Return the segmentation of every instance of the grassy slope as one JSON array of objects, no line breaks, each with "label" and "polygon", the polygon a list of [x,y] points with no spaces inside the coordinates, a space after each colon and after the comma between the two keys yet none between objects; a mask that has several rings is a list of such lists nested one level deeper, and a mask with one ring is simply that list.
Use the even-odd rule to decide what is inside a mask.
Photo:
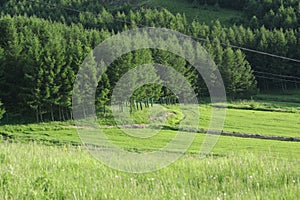
[{"label": "grassy slope", "polygon": [[[254,139],[238,138],[221,136],[213,150],[212,150],[214,154],[226,155],[234,152],[238,154],[248,152],[256,154],[267,153],[278,154],[285,157],[300,159],[300,147],[299,143],[293,142],[270,141]],[[163,130],[154,137],[147,139],[134,138],[127,135],[118,129],[106,129],[105,132],[108,138],[115,144],[127,150],[140,152],[151,151],[164,147],[174,136],[178,132],[169,130]],[[38,143],[48,144],[65,145],[70,143],[79,145],[81,142],[76,130],[77,129],[71,128],[70,129],[58,130],[30,132],[32,133],[28,135],[15,132],[14,135],[17,138],[12,141],[22,143],[35,140],[34,141]],[[191,153],[198,152],[203,140],[206,136],[203,134],[197,134],[194,142],[188,151]],[[46,133],[49,136],[45,136]]]},{"label": "grassy slope", "polygon": [[[66,145],[68,143],[81,143],[72,122],[66,123],[55,122],[51,123],[22,125],[8,125],[0,127],[0,133],[11,137],[12,144],[5,142],[0,143],[0,199],[85,199],[89,198],[116,199],[121,197],[125,199],[257,199],[300,199],[300,173],[298,165],[300,158],[300,143],[261,140],[230,137],[220,137],[212,152],[212,156],[200,160],[197,153],[206,135],[198,133],[187,154],[170,166],[156,172],[144,174],[129,174],[116,171],[106,167],[89,155],[85,148]],[[274,102],[251,102],[232,102],[231,106],[236,108],[229,109],[225,129],[240,128],[242,132],[253,131],[258,128],[267,134],[272,133],[298,136],[291,133],[292,129],[299,130],[299,114],[296,108],[298,104],[293,105],[297,112],[286,110],[290,104]],[[170,130],[163,130],[153,137],[148,139],[141,139],[130,137],[114,127],[105,129],[106,135],[111,141],[127,150],[141,152],[154,150],[165,146],[174,136],[177,132]],[[146,121],[148,115],[144,112],[137,112],[133,115],[137,123],[142,123]],[[249,106],[253,108],[283,109],[281,112],[273,112],[250,110],[243,110]],[[201,109],[206,124],[210,108],[204,104]],[[36,141],[48,144],[52,143],[65,144],[62,146],[45,146]],[[174,125],[179,117],[175,116],[167,122]],[[170,112],[178,113],[178,107],[169,107]],[[29,140],[34,140],[35,143],[21,144]],[[101,122],[111,123],[110,118]],[[16,145],[16,141],[23,142]],[[270,127],[265,125],[271,123]],[[279,119],[273,122],[275,118]],[[291,124],[295,124],[294,128]]]},{"label": "grassy slope", "polygon": [[190,22],[195,19],[202,23],[210,24],[211,22],[216,20],[218,19],[222,24],[229,25],[230,21],[233,17],[237,17],[242,15],[242,13],[238,11],[223,9],[216,10],[215,8],[210,6],[206,7],[202,6],[198,8],[192,7],[194,6],[190,3],[180,0],[163,0],[165,1],[157,0],[143,0],[143,1],[138,2],[137,7],[143,6],[160,8],[161,7],[166,8],[175,14],[178,13],[185,13],[185,14],[187,18]]},{"label": "grassy slope", "polygon": [[[226,115],[226,119],[224,127],[224,132],[235,132],[240,133],[259,134],[271,136],[277,136],[296,137],[300,138],[300,123],[299,125],[300,117],[300,113],[277,112],[265,111],[250,110],[238,109],[227,109]],[[210,119],[209,107],[203,106],[202,119],[200,126],[202,128],[207,129]]]},{"label": "grassy slope", "polygon": [[[227,155],[233,153],[239,154],[248,153],[252,153],[257,155],[261,154],[278,155],[282,156],[286,158],[300,159],[300,147],[299,143],[295,142],[270,141],[254,139],[244,138],[229,137],[221,136],[215,146],[212,150],[213,154],[222,155]],[[134,138],[127,135],[121,131],[116,129],[106,129],[106,134],[110,141],[119,146],[127,150],[132,151],[144,152],[145,151],[151,151],[162,148],[167,145],[170,140],[174,138],[177,133],[174,131],[164,130],[157,134],[156,136],[149,139],[144,139]],[[189,149],[189,153],[198,153],[205,137],[205,134],[197,134],[195,138],[193,143]]]},{"label": "grassy slope", "polygon": [[83,149],[73,147],[69,148],[52,147],[33,144],[1,144],[0,149],[0,199],[7,199],[121,199],[220,199],[300,199],[300,173],[297,162],[280,158],[272,158],[261,155],[231,155],[227,157],[210,157],[203,159],[187,156],[168,167],[156,172],[144,174],[129,174],[116,171],[104,166],[98,161],[94,159]]},{"label": "grassy slope", "polygon": [[[246,110],[245,107],[245,102],[241,109],[227,109],[227,114],[224,127],[224,131],[229,132],[234,132],[254,134],[259,134],[275,136],[297,137],[300,138],[299,130],[300,128],[300,112],[293,113],[288,111],[286,112],[274,112],[268,111]],[[55,142],[55,140],[64,140],[77,142],[76,133],[71,126],[72,122],[68,123],[62,123],[56,122],[54,123],[35,124],[27,125],[5,125],[0,127],[0,133],[6,137],[11,137],[14,139],[24,139],[47,140],[51,140]],[[211,109],[210,106],[202,105],[200,111],[201,119],[200,124],[200,128],[207,129],[210,122],[210,114]],[[167,122],[170,126],[174,126],[180,119],[180,109],[176,106],[169,106],[169,112],[179,113],[175,116],[171,116]],[[145,123],[145,124],[149,123],[147,119],[148,116],[146,111],[139,111],[134,114],[137,123],[141,124]],[[114,121],[105,119],[99,119],[111,125]],[[235,107],[240,107],[240,105],[236,102]],[[193,115],[193,111],[189,112]]]},{"label": "grassy slope", "polygon": [[79,144],[80,140],[77,134],[76,129],[72,128],[72,122],[52,122],[50,123],[29,124],[27,125],[8,125],[0,126],[0,133],[3,139],[8,141],[17,142],[23,142],[21,143],[33,141],[54,145],[53,144],[59,145],[68,144]]},{"label": "grassy slope", "polygon": [[[295,107],[297,112],[294,113],[289,110],[284,110],[280,112],[276,112],[249,110],[245,110],[245,107],[252,106],[251,109],[259,108],[270,109],[275,105],[276,109],[282,109],[287,107],[284,103],[279,104],[277,103],[272,104],[267,102],[261,103],[251,101],[247,102],[237,102],[229,104],[235,108],[227,109],[227,116],[224,131],[258,134],[257,133],[268,135],[281,136],[300,137],[298,130],[300,129],[300,114]],[[7,139],[13,141],[25,142],[32,141],[40,142],[44,144],[55,144],[59,145],[70,144],[80,144],[81,142],[76,130],[72,123],[73,122],[65,123],[54,122],[54,123],[35,124],[25,125],[6,125],[0,127],[0,133]],[[264,140],[227,137],[220,137],[219,141],[213,150],[214,153],[223,155],[234,152],[239,153],[249,152],[254,153],[261,153],[270,152],[287,157],[300,158],[300,143],[290,142],[268,141]],[[148,139],[132,138],[116,128],[109,128],[104,130],[109,138],[116,144],[123,147],[128,150],[133,151],[151,151],[165,146],[174,136],[178,132],[169,130],[163,130],[154,136]],[[206,105],[202,105],[200,110],[201,114],[201,120],[200,127],[207,129],[210,118],[210,107]],[[168,112],[177,113],[177,115],[169,118],[167,123],[170,125],[176,124],[181,117],[178,117],[180,111],[177,106],[170,106]],[[204,134],[197,134],[195,141],[191,147],[189,152],[194,152],[199,149],[205,136]],[[147,112],[138,111],[132,115],[137,123],[147,123]],[[112,121],[106,119],[101,121],[107,123],[112,123]],[[139,128],[130,131],[140,132]]]}]

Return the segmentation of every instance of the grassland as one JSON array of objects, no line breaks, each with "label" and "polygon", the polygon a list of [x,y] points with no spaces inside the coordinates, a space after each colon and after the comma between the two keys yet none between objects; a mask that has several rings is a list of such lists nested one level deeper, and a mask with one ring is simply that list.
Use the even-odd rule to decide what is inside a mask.
[{"label": "grassland", "polygon": [[[230,102],[223,131],[235,133],[260,134],[270,136],[279,136],[300,138],[300,116],[298,104],[295,103],[291,110],[290,106],[290,102],[283,103],[283,102],[238,101]],[[80,145],[81,141],[78,135],[74,122],[58,122],[22,125],[4,125],[0,127],[0,133],[5,141],[18,142],[26,143],[34,141],[40,143],[50,145]],[[116,127],[115,121],[110,115],[99,117],[100,124],[104,129],[107,136],[113,142],[127,150],[140,152],[145,151],[150,151],[165,146],[174,136],[178,132],[170,130],[177,127],[183,117],[181,112],[178,106],[165,106],[166,110],[160,114],[167,112],[174,114],[168,117],[163,129],[154,136],[147,139],[131,137]],[[222,136],[213,150],[215,154],[225,154],[235,152],[272,152],[282,154],[285,158],[292,154],[294,158],[299,158],[300,147],[299,143],[295,142],[263,141],[263,140],[228,137]],[[201,118],[199,126],[199,130],[207,130],[210,121],[211,105],[200,105],[200,114]],[[149,108],[142,111],[137,111],[132,114],[135,123],[145,125],[149,124]],[[199,149],[206,134],[197,134],[194,142],[189,151],[194,152]],[[188,114],[192,116],[194,111],[190,110]],[[139,132],[139,129],[132,129],[131,131]]]},{"label": "grassland", "polygon": [[[298,166],[300,159],[300,142],[288,142],[221,136],[209,155],[205,158],[200,158],[199,151],[206,134],[197,134],[187,153],[173,164],[156,172],[144,174],[132,174],[120,172],[109,168],[93,158],[81,144],[74,122],[57,122],[34,124],[12,125],[1,125],[0,132],[2,139],[0,145],[0,199],[7,199],[167,199],[300,199],[300,171]],[[238,101],[231,101],[228,105],[224,131],[294,137],[299,137],[300,123],[299,104],[296,100],[298,95],[285,98],[278,94],[266,100]],[[155,114],[174,113],[167,118],[166,126],[153,137],[145,139],[128,136],[117,127],[111,116],[99,118],[106,135],[113,143],[128,151],[133,151],[138,153],[154,151],[163,147],[178,133],[168,128],[176,128],[183,116],[178,106],[165,106],[166,110]],[[201,120],[199,128],[206,129],[209,123],[211,106],[203,103],[200,107]],[[149,109],[132,113],[135,124],[149,124]],[[140,129],[130,129],[135,132]],[[193,110],[189,110],[190,114],[193,114]]]},{"label": "grassland", "polygon": [[110,169],[91,157],[86,151],[78,147],[63,147],[39,145],[33,143],[29,144],[0,144],[0,199],[7,199],[300,199],[300,172],[296,160],[289,160],[278,157],[271,157],[263,155],[243,154],[231,154],[224,157],[217,157],[211,156],[205,159],[200,159],[194,156],[185,156],[169,167],[153,173],[143,174],[132,174],[124,173]]},{"label": "grassland", "polygon": [[[242,109],[227,109],[227,115],[224,127],[225,132],[245,133],[254,134],[258,134],[274,136],[299,137],[300,137],[300,132],[298,131],[300,127],[299,120],[300,122],[300,114],[296,113],[276,111],[261,111],[259,107],[257,111],[255,108],[246,109],[242,107]],[[203,107],[202,118],[200,125],[200,127],[206,129],[210,119],[209,110],[211,109],[208,107]]]},{"label": "grassland", "polygon": [[[274,104],[276,108],[265,106],[266,103],[255,103],[255,107],[253,107],[253,101],[243,102],[242,105],[238,102],[229,104],[230,109],[227,109],[227,115],[223,131],[237,133],[259,134],[271,136],[276,136],[295,137],[300,138],[300,134],[298,130],[300,130],[300,114],[297,107],[295,107],[291,110],[285,110],[285,104],[278,108],[278,104]],[[4,125],[0,127],[0,133],[5,139],[19,141],[33,141],[31,140],[60,144],[71,143],[73,144],[80,143],[75,127],[73,126],[73,122],[52,122],[52,123],[20,125]],[[207,131],[210,121],[211,107],[208,105],[202,105],[200,108],[200,116],[201,116],[199,128]],[[182,117],[178,106],[167,106],[167,111],[175,114],[169,118],[166,123],[168,127],[177,127]],[[143,111],[138,111],[132,115],[137,124],[149,124],[147,109]],[[100,117],[99,119],[102,125],[115,126],[115,122],[111,116],[106,118]],[[192,109],[190,114],[193,115],[193,111]],[[261,111],[265,109],[271,111]],[[112,131],[109,128],[108,132]]]},{"label": "grassland", "polygon": [[[298,142],[269,141],[247,138],[241,138],[221,136],[213,150],[213,154],[218,155],[226,155],[232,153],[265,153],[297,159],[300,159],[300,146]],[[50,129],[46,130],[36,129],[36,131],[32,128],[36,125],[28,125],[27,127],[32,130],[28,135],[23,132],[29,132],[24,126],[21,132],[15,131],[10,133],[12,138],[7,139],[6,142],[21,143],[29,143],[34,141],[35,143],[40,144],[53,146],[54,145],[59,146],[72,145],[81,146],[81,141],[75,128],[66,128],[66,125],[61,125],[61,129],[53,130]],[[176,131],[168,130],[162,130],[154,137],[148,139],[134,138],[127,135],[119,129],[114,128],[105,129],[105,133],[110,140],[115,144],[129,151],[142,152],[155,150],[164,147],[177,133]],[[189,150],[190,155],[198,152],[205,137],[205,134],[197,134],[194,141]],[[39,126],[43,128],[43,125]]]},{"label": "grassland", "polygon": [[[279,136],[300,138],[300,109],[300,104],[295,102],[290,102],[274,101],[274,97],[272,101],[233,101],[228,104],[226,120],[224,126],[223,131],[228,132],[237,133],[258,134],[270,136]],[[75,144],[80,142],[73,122],[56,122],[40,124],[18,125],[4,125],[0,127],[0,133],[6,140],[23,141],[32,141],[32,140],[57,144],[63,144],[70,143]],[[165,106],[165,110],[157,114],[164,115],[165,112],[173,114],[167,118],[165,126],[169,128],[176,128],[180,122],[180,120],[184,117],[179,107],[175,105],[176,106]],[[211,105],[204,104],[200,106],[200,119],[199,130],[207,130],[208,128],[211,117]],[[152,108],[141,111],[137,111],[132,114],[132,116],[136,124],[149,124],[149,113]],[[116,127],[115,122],[110,114],[105,116],[99,116],[99,120],[103,127],[111,127],[106,131],[110,133],[112,127]],[[196,120],[192,117],[195,116],[195,111],[191,109],[187,113],[191,120]]]}]

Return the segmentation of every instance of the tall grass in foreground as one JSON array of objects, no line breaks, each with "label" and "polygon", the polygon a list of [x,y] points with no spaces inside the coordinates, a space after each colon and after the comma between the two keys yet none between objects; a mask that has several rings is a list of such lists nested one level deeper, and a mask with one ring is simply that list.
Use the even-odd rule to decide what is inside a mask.
[{"label": "tall grass in foreground", "polygon": [[210,157],[203,159],[191,156],[185,156],[174,164],[157,172],[146,174],[129,174],[116,171],[106,167],[89,155],[83,147],[66,147],[44,146],[33,143],[29,144],[10,144],[2,143],[0,147],[0,199],[152,199],[268,199],[300,199],[300,170],[297,161],[275,158],[269,156],[248,154],[240,155],[230,155],[226,157]]}]

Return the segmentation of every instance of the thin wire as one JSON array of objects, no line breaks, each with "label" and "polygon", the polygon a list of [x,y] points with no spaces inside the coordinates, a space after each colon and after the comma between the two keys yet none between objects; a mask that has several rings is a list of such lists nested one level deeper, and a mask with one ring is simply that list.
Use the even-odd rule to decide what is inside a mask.
[{"label": "thin wire", "polygon": [[[219,42],[215,42],[217,43],[224,46],[228,46],[232,48],[236,48],[241,49],[245,51],[248,51],[265,55],[275,57],[300,63],[300,60],[298,60],[281,56],[276,55],[267,53],[245,48]],[[94,13],[85,11],[81,11],[76,9],[70,8],[63,6],[52,5],[52,4],[41,2],[37,2],[33,0],[28,0],[28,1],[42,4],[49,5],[55,8],[56,7],[67,10],[79,13],[93,14],[92,15],[96,16]],[[300,83],[299,81],[294,81],[285,79],[270,77],[259,75],[254,76],[257,78],[261,78],[265,79],[282,81],[285,82]],[[276,77],[293,78],[299,80],[300,80],[300,78],[298,77],[283,75],[275,74],[266,72],[256,71],[252,71],[255,73],[269,75],[278,76]],[[124,23],[132,25],[134,24],[140,27],[145,27],[146,25],[141,24],[137,23],[133,23],[131,22],[118,19],[113,16],[113,20]],[[191,38],[196,39],[202,41],[212,43],[207,39],[202,38],[198,37],[195,37],[191,36]]]},{"label": "thin wire", "polygon": [[[27,1],[39,4],[47,5],[53,8],[59,8],[75,12],[77,13],[90,14],[96,17],[98,17],[95,13],[88,11],[83,11],[76,9],[68,7],[67,7],[60,5],[54,5],[49,3],[43,2],[38,2],[34,0],[29,0]],[[142,27],[146,27],[146,25],[141,24],[137,23],[133,23],[128,21],[126,21],[119,19],[116,18],[112,15],[113,20],[116,21],[129,24],[132,25],[134,24],[135,25]]]},{"label": "thin wire", "polygon": [[254,73],[262,74],[276,76],[278,77],[289,78],[300,80],[300,77],[291,76],[285,75],[276,74],[267,72],[257,71],[254,70]]},{"label": "thin wire", "polygon": [[[55,8],[60,8],[71,11],[79,13],[87,13],[85,14],[91,13],[87,11],[83,11],[76,9],[72,8],[63,6],[61,5],[56,5],[55,3],[55,5],[45,2],[38,2],[34,0],[27,0],[27,1],[39,4],[47,5],[52,7]],[[93,12],[92,14],[94,15]]]},{"label": "thin wire", "polygon": [[[259,54],[268,56],[281,59],[290,61],[300,63],[300,60],[287,57],[278,55],[265,52],[251,49],[243,47],[241,47],[234,45],[228,44],[227,46],[231,47],[232,48],[239,49],[250,52]],[[226,45],[225,43],[221,43],[219,44]]]},{"label": "thin wire", "polygon": [[[235,45],[223,43],[224,42],[214,42],[223,46],[230,47],[235,49],[239,49],[245,51],[254,53],[268,56],[281,59],[290,61],[300,63],[300,60],[278,55],[265,52],[252,49]],[[89,13],[95,16],[96,16],[94,13],[86,11],[82,11],[77,9],[69,8],[69,7],[53,5],[49,3],[42,2],[38,2],[33,0],[28,0],[28,1],[41,4],[49,5],[53,7],[60,8],[71,11],[79,13],[84,13],[88,14]],[[191,38],[206,42],[210,43],[212,42],[207,39],[193,36],[190,36]],[[112,16],[115,21],[117,21],[133,25],[133,23],[131,22],[118,19],[117,19],[113,16]],[[142,27],[146,27],[146,25],[142,24],[134,24]]]},{"label": "thin wire", "polygon": [[269,77],[258,75],[254,76],[257,78],[260,78],[272,80],[276,80],[285,82],[289,82],[296,83],[300,84],[300,81],[295,81],[284,79],[279,78]]}]

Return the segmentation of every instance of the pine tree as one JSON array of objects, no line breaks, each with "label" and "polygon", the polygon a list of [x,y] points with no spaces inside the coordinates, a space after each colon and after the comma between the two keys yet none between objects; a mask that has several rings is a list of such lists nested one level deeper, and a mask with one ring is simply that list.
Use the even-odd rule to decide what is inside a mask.
[{"label": "pine tree", "polygon": [[234,78],[235,72],[234,74],[235,62],[235,56],[234,51],[230,48],[228,48],[224,50],[223,61],[220,67],[221,74],[225,85],[227,95],[228,94],[233,94],[236,92],[234,82]]},{"label": "pine tree", "polygon": [[86,59],[82,66],[82,70],[77,76],[77,84],[74,85],[73,96],[73,107],[75,107],[77,111],[76,116],[79,118],[84,118],[88,117],[96,111],[94,110],[93,110],[95,103],[95,90],[98,84],[97,75],[97,64],[94,57],[93,52],[91,52]]},{"label": "pine tree", "polygon": [[96,107],[98,111],[103,111],[105,114],[107,111],[106,107],[108,102],[109,102],[110,98],[109,93],[110,95],[110,90],[111,90],[108,76],[105,72],[101,77],[97,87],[96,94]]},{"label": "pine tree", "polygon": [[65,65],[67,66],[63,67],[61,72],[57,78],[59,83],[61,84],[61,88],[60,86],[59,89],[58,93],[60,96],[60,97],[57,102],[58,104],[58,111],[59,119],[62,120],[67,120],[72,118],[71,110],[72,102],[72,94],[73,86],[75,79],[75,75],[70,65]]},{"label": "pine tree", "polygon": [[235,81],[236,91],[234,95],[236,97],[248,97],[256,93],[257,91],[257,83],[254,75],[250,65],[246,59],[245,55],[243,54],[241,50],[237,50],[235,53],[236,55],[236,59],[235,59],[237,71],[236,70],[236,74],[232,75],[235,76]]},{"label": "pine tree", "polygon": [[24,97],[29,107],[35,111],[36,115],[36,121],[38,122],[43,120],[42,114],[41,112],[42,102],[44,97],[42,94],[42,90],[43,90],[42,86],[44,81],[43,79],[44,75],[43,62],[41,57],[42,51],[41,52],[42,47],[38,38],[37,37],[33,37],[32,39],[27,42],[29,42],[29,46],[28,53],[30,60],[27,60],[25,65],[24,68],[24,73],[25,85],[23,90]]},{"label": "pine tree", "polygon": [[[4,61],[4,51],[1,47],[0,49],[0,84],[3,84],[5,80],[3,78],[3,72],[4,74],[3,70],[2,65]],[[5,109],[3,107],[3,102],[2,104],[1,99],[0,101],[0,118],[1,120],[5,112]],[[0,99],[3,97],[1,97],[0,95]]]},{"label": "pine tree", "polygon": [[0,37],[2,41],[2,46],[5,50],[4,54],[5,56],[5,62],[2,63],[2,68],[4,83],[0,87],[1,94],[2,100],[6,106],[8,112],[16,113],[20,113],[24,111],[23,107],[19,105],[21,105],[23,101],[20,95],[22,86],[24,85],[23,80],[23,64],[26,57],[23,53],[24,42],[25,38],[22,32],[18,32],[17,28],[13,19],[9,17],[1,20],[1,26],[5,29],[4,34]]}]

